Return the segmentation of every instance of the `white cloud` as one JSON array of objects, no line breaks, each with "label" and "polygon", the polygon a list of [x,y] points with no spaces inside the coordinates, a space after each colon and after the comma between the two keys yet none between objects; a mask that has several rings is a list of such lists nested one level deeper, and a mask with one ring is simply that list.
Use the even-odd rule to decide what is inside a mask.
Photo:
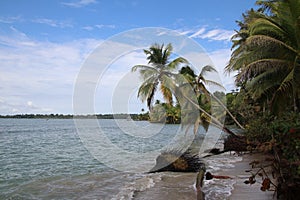
[{"label": "white cloud", "polygon": [[[26,46],[31,46],[31,47],[35,45],[35,43],[31,41],[25,33],[19,31],[15,28],[12,26],[11,25],[10,30],[11,32],[7,35],[0,35],[0,44],[4,45],[5,46],[13,47]],[[16,39],[17,38],[19,39]]]},{"label": "white cloud", "polygon": [[190,38],[194,38],[199,36],[203,34],[204,33],[206,29],[204,28],[200,28],[199,30],[193,33],[190,37]]},{"label": "white cloud", "polygon": [[90,5],[90,4],[94,4],[99,3],[95,0],[78,0],[80,1],[66,2],[62,2],[63,5],[71,7],[78,8]]},{"label": "white cloud", "polygon": [[109,24],[108,25],[102,24],[99,24],[95,25],[95,27],[100,29],[103,28],[112,28],[112,29],[116,27],[115,25]]},{"label": "white cloud", "polygon": [[27,104],[27,106],[25,106],[22,108],[15,108],[11,111],[15,112],[19,111],[19,112],[24,109],[26,110],[26,113],[45,113],[53,111],[52,109],[48,108],[41,107],[34,104],[33,103],[32,101],[28,101]]},{"label": "white cloud", "polygon": [[96,27],[97,29],[108,28],[112,29],[116,28],[116,26],[111,24],[106,25],[104,24],[96,24],[98,25],[90,26],[85,26],[81,28],[88,31],[91,31],[95,29]]},{"label": "white cloud", "polygon": [[[0,58],[1,62],[0,69],[1,73],[0,80],[0,93],[2,96],[0,103],[0,114],[25,113],[72,113],[73,96],[74,84],[83,65],[88,57],[102,41],[93,39],[82,39],[64,43],[56,43],[36,41],[31,39],[25,34],[12,27],[11,29],[12,34],[8,35],[0,35]],[[113,91],[116,91],[118,87],[124,88],[129,87],[133,79],[124,79],[124,77],[131,73],[131,67],[136,64],[145,64],[146,60],[142,50],[139,52],[131,52],[116,59],[109,65],[100,79],[99,83],[94,81],[93,77],[103,60],[98,54],[93,58],[88,59],[93,66],[93,68],[86,80],[91,82],[88,84],[99,84],[103,91],[95,95],[97,102],[104,101],[104,104],[99,103],[100,107],[96,112],[108,112],[111,104]],[[108,53],[108,60],[115,56],[115,49],[108,48],[104,50]],[[114,46],[119,49],[128,50],[128,44],[116,43]],[[137,103],[128,103],[134,107],[131,109],[140,110],[143,105],[136,109]],[[124,84],[118,85],[122,79]],[[116,98],[117,101],[122,99]]]},{"label": "white cloud", "polygon": [[89,31],[91,31],[95,29],[91,26],[84,26],[86,27],[82,27],[82,29]]},{"label": "white cloud", "polygon": [[[0,58],[1,62],[0,69],[1,73],[0,80],[0,114],[23,113],[72,113],[72,107],[74,84],[83,64],[87,61],[86,59],[102,41],[93,39],[82,39],[64,43],[56,43],[37,41],[33,40],[26,35],[15,28],[11,26],[11,34],[7,35],[0,35]],[[137,83],[136,79],[131,77],[130,70],[133,65],[146,63],[146,58],[142,50],[134,51],[115,59],[116,50],[122,51],[133,47],[128,44],[114,42],[114,50],[109,43],[105,52],[109,55],[103,58],[97,54],[93,58],[88,60],[95,67],[91,71],[86,80],[91,82],[86,84],[98,84],[98,89],[95,93],[96,111],[104,113],[111,112],[112,99],[112,95],[117,95],[116,100],[125,101],[114,92],[118,91],[122,93],[124,88],[128,88],[131,93],[130,99],[125,99],[134,111],[139,112],[142,108],[146,108],[144,104],[139,104],[140,100],[134,99],[137,88],[133,87],[132,82]],[[221,79],[227,90],[233,89],[233,78],[224,76],[223,70],[229,60],[231,51],[228,49],[221,50],[208,53],[220,73]],[[101,63],[112,60],[114,61],[107,68],[98,83],[96,79],[98,75],[94,73]],[[124,107],[120,107],[121,111],[124,111]],[[194,58],[199,60],[199,57]]]},{"label": "white cloud", "polygon": [[[217,71],[217,73],[213,72],[205,74],[205,78],[208,80],[212,80],[219,83],[223,85],[223,86],[226,90],[226,92],[230,92],[231,90],[236,88],[235,84],[234,83],[234,73],[230,74],[225,73],[225,68],[229,61],[231,54],[231,50],[229,49],[221,49],[214,51],[201,53],[197,52],[190,53],[185,56],[193,66],[195,68],[201,70],[201,67],[208,65],[214,66],[214,67]],[[197,75],[201,71],[196,71]],[[195,66],[195,63],[198,63],[198,66]]]},{"label": "white cloud", "polygon": [[33,105],[32,101],[28,101],[27,104],[29,107],[32,107]]},{"label": "white cloud", "polygon": [[[97,113],[115,113],[138,112],[143,108],[145,108],[145,105],[137,99],[137,89],[141,82],[139,79],[139,74],[130,72],[132,67],[137,64],[147,64],[146,57],[142,50],[135,51],[126,53],[119,57],[115,57],[116,53],[115,54],[116,49],[128,49],[128,45],[120,43],[112,43],[107,46],[114,46],[114,48],[108,48],[105,50],[107,54],[104,60],[98,52],[96,52],[96,56],[88,59],[86,64],[90,70],[84,79],[87,80],[84,87],[86,89],[98,86],[94,95],[95,99],[95,109]],[[80,95],[86,99],[88,94],[86,95]],[[105,63],[112,61],[109,65]],[[92,69],[94,64],[96,69]],[[100,69],[105,65],[105,69]],[[80,91],[80,93],[84,93],[84,91]]]},{"label": "white cloud", "polygon": [[44,107],[41,107],[34,104],[33,103],[32,101],[28,101],[27,103],[21,101],[16,103],[17,102],[6,101],[2,100],[0,103],[0,114],[17,114],[36,113],[49,113],[53,111],[52,109]]},{"label": "white cloud", "polygon": [[229,49],[222,49],[208,53],[213,62],[216,69],[218,70],[222,83],[226,90],[226,92],[230,92],[231,90],[236,88],[234,81],[234,78],[235,74],[229,74],[225,73],[224,69],[228,63],[231,55],[231,50]]},{"label": "white cloud", "polygon": [[[2,98],[0,109],[0,114],[4,114],[18,111],[23,113],[30,112],[47,112],[45,111],[68,113],[72,112],[72,100],[73,84],[82,64],[87,56],[101,41],[92,39],[83,39],[61,44],[36,41],[29,38],[23,33],[13,28],[10,35],[0,35],[0,56],[1,64],[0,69],[1,73],[0,80],[0,91]],[[31,103],[36,101],[36,104]]]},{"label": "white cloud", "polygon": [[21,111],[15,108],[13,108],[12,111],[14,113],[19,113]]},{"label": "white cloud", "polygon": [[215,30],[211,30],[201,35],[199,35],[199,38],[204,39],[219,40],[217,41],[227,40],[229,41],[234,34],[234,31],[221,29],[213,29]]},{"label": "white cloud", "polygon": [[186,30],[182,31],[183,30],[179,31],[183,34],[187,35],[191,38],[197,38],[210,40],[217,41],[229,41],[231,38],[235,33],[233,30],[219,29],[210,29],[206,27],[208,26],[205,26],[195,29]]},{"label": "white cloud", "polygon": [[57,27],[62,28],[73,27],[72,23],[69,21],[60,21],[51,19],[43,18],[37,18],[39,19],[31,20],[35,23],[44,24],[48,25],[52,27]]},{"label": "white cloud", "polygon": [[8,17],[0,17],[0,23],[4,23],[9,24],[17,22],[23,21],[23,20],[21,16],[10,16]]}]

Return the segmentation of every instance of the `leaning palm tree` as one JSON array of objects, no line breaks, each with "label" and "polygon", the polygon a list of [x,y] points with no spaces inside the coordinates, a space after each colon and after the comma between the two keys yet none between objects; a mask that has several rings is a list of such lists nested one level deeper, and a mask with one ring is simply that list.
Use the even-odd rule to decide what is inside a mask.
[{"label": "leaning palm tree", "polygon": [[152,103],[156,92],[159,86],[164,98],[168,104],[173,105],[173,97],[172,92],[170,86],[173,81],[172,73],[182,64],[188,64],[187,60],[181,57],[179,57],[171,61],[170,62],[170,57],[173,49],[171,44],[168,44],[165,48],[164,44],[160,45],[158,44],[154,44],[148,49],[144,50],[144,53],[147,55],[148,65],[135,65],[132,69],[132,71],[139,71],[140,75],[142,76],[143,82],[138,91],[138,97],[143,101],[147,100],[147,105],[150,111],[152,110]]},{"label": "leaning palm tree", "polygon": [[[143,80],[143,82],[139,88],[138,93],[138,97],[143,101],[147,100],[147,105],[151,113],[153,109],[152,103],[155,93],[159,87],[167,103],[172,106],[173,94],[180,105],[181,109],[182,126],[188,125],[187,130],[189,129],[190,125],[194,125],[194,133],[196,133],[199,126],[199,124],[207,122],[213,123],[218,127],[232,134],[234,134],[224,127],[222,123],[218,119],[213,116],[199,104],[198,98],[200,93],[205,93],[205,95],[211,95],[205,87],[205,84],[211,83],[218,84],[203,78],[206,72],[215,70],[209,66],[203,68],[199,76],[197,76],[193,73],[192,75],[188,73],[184,74],[178,73],[177,69],[184,64],[188,64],[187,60],[181,57],[179,57],[171,61],[169,61],[172,51],[172,47],[169,43],[164,49],[164,45],[153,44],[148,50],[143,51],[147,55],[148,65],[135,65],[132,69],[133,73],[138,70]],[[188,66],[187,71],[193,72]]]},{"label": "leaning palm tree", "polygon": [[[183,66],[179,72],[181,74],[185,77],[189,84],[191,84],[198,99],[199,108],[201,115],[199,116],[198,117],[197,121],[202,122],[200,123],[205,124],[209,119],[209,123],[215,123],[213,124],[221,128],[222,128],[222,126],[219,122],[221,118],[225,116],[225,112],[219,116],[214,116],[214,117],[208,112],[211,108],[206,106],[211,104],[211,99],[212,99],[225,111],[226,111],[235,122],[241,129],[245,129],[244,128],[236,119],[232,114],[227,108],[221,100],[212,93],[207,90],[207,86],[212,85],[224,89],[224,87],[219,83],[215,81],[205,78],[206,74],[210,72],[217,72],[215,68],[209,65],[205,65],[201,70],[198,76],[195,73],[189,66],[184,67]],[[207,107],[207,109],[204,108]]]}]

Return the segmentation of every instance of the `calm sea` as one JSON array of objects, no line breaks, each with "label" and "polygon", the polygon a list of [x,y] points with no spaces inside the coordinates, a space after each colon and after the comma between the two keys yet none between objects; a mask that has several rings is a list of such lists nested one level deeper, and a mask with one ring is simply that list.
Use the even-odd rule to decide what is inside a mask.
[{"label": "calm sea", "polygon": [[[122,162],[118,165],[130,166],[130,160],[121,158],[122,154],[111,154],[110,163],[103,162],[90,153],[79,134],[72,119],[0,119],[0,199],[119,199],[196,199],[194,188],[196,173],[177,173],[167,172],[150,174],[141,172],[126,172],[113,168],[113,162]],[[113,144],[129,151],[143,152],[164,147],[179,129],[179,125],[166,125],[153,137],[134,140],[133,136],[129,136],[120,129],[120,124],[126,124],[126,120],[120,121],[123,123],[118,123],[114,120],[97,120],[102,129]],[[206,181],[204,188],[207,199],[227,199],[234,183],[231,179],[222,182]],[[219,156],[211,157],[205,160],[210,171],[214,172],[231,168],[233,163],[241,159],[237,157],[233,157],[227,154]],[[90,133],[97,132],[98,127],[93,127],[86,118],[86,128]],[[147,127],[148,122],[133,122],[142,127]],[[146,165],[155,165],[155,160],[145,160]]]}]

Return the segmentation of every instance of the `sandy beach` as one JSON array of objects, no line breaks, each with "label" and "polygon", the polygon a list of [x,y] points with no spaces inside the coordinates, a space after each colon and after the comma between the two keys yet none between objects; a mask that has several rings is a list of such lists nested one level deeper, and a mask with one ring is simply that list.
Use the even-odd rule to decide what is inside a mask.
[{"label": "sandy beach", "polygon": [[[233,177],[236,181],[234,188],[230,197],[230,199],[235,200],[244,199],[259,200],[263,200],[274,199],[273,196],[275,197],[273,191],[262,191],[260,190],[262,181],[261,177],[257,176],[256,177],[256,183],[251,185],[247,184],[243,182],[248,179],[251,175],[250,172],[246,172],[244,171],[252,169],[252,166],[248,164],[254,161],[258,161],[257,167],[253,168],[253,173],[257,172],[259,168],[256,168],[262,165],[264,166],[269,164],[270,162],[271,161],[266,161],[267,158],[273,158],[269,155],[267,155],[259,153],[255,153],[253,154],[246,154],[242,155],[242,161],[235,163],[234,167],[230,170],[227,172],[229,176]],[[268,175],[271,179],[273,181],[271,173],[271,167],[266,167],[266,171]]]},{"label": "sandy beach", "polygon": [[[229,180],[223,179],[205,180],[203,190],[205,192],[206,200],[224,199],[233,200],[269,200],[273,199],[274,191],[266,191],[264,192],[260,190],[262,181],[262,177],[256,176],[256,183],[251,185],[243,183],[248,180],[252,173],[245,172],[252,169],[254,174],[260,168],[254,168],[248,164],[254,161],[260,162],[257,167],[261,164],[266,165],[270,164],[265,159],[271,157],[264,154],[256,153],[252,154],[248,154],[239,155],[240,161],[234,162],[231,163],[231,167],[222,167],[218,170],[213,170],[215,175],[220,175],[233,177]],[[153,187],[141,193],[137,192],[134,196],[134,199],[144,200],[145,199],[168,199],[197,199],[196,193],[193,185],[195,181],[197,173],[169,173],[167,172],[162,180]],[[216,187],[219,191],[223,189],[223,193],[228,192],[228,196],[221,193],[216,193]],[[213,155],[209,160],[215,160],[220,158],[220,154],[215,157]],[[269,177],[271,178],[271,168],[266,168]],[[231,158],[236,159],[237,155],[232,155]],[[234,185],[232,187],[225,185],[229,183]],[[227,157],[229,155],[223,155]]]}]

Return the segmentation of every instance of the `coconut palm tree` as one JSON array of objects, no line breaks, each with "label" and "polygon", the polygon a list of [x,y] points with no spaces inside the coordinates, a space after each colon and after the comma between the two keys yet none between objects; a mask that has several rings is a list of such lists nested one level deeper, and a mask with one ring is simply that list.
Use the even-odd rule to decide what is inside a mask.
[{"label": "coconut palm tree", "polygon": [[[189,66],[182,67],[180,71],[178,72],[181,74],[185,77],[189,84],[191,84],[198,99],[198,103],[201,108],[206,111],[206,113],[202,111],[199,113],[201,113],[198,120],[199,121],[203,124],[205,124],[207,120],[211,121],[211,115],[206,114],[210,113],[211,107],[210,108],[211,102],[212,104],[211,99],[213,99],[217,104],[217,106],[221,106],[230,116],[241,129],[245,129],[244,128],[236,119],[232,114],[227,108],[221,100],[212,93],[207,90],[207,86],[212,85],[216,86],[223,89],[225,88],[219,83],[215,81],[206,79],[205,75],[210,72],[217,72],[215,68],[209,65],[207,65],[202,68],[198,76],[195,73]],[[214,116],[217,118],[214,121],[225,116],[224,112],[222,117],[222,115],[218,116]],[[218,122],[215,123],[219,124]]]},{"label": "coconut palm tree", "polygon": [[[209,113],[203,106],[199,105],[199,99],[201,95],[207,98],[207,95],[211,95],[205,87],[206,84],[219,84],[212,81],[206,80],[204,77],[205,73],[209,71],[216,71],[213,67],[209,66],[203,67],[203,68],[199,76],[196,76],[193,71],[187,66],[181,69],[179,74],[177,70],[182,64],[188,64],[187,60],[181,57],[179,57],[171,61],[169,61],[172,51],[172,47],[169,43],[165,48],[164,45],[155,44],[143,52],[147,55],[148,65],[135,65],[132,69],[133,73],[138,70],[144,82],[141,85],[138,91],[138,97],[143,101],[147,100],[147,105],[150,111],[151,112],[155,107],[152,106],[154,95],[159,86],[164,98],[169,106],[164,107],[172,107],[173,94],[181,108],[181,122],[183,126],[188,125],[187,131],[191,125],[194,125],[194,133],[196,133],[200,123],[202,122],[202,126],[205,122],[213,123],[220,128],[232,134],[234,134],[223,126],[223,124],[216,118]],[[183,72],[185,68],[186,72]]]},{"label": "coconut palm tree", "polygon": [[147,105],[150,111],[152,108],[152,104],[154,96],[159,86],[164,98],[168,104],[173,105],[173,97],[172,92],[170,88],[173,82],[173,77],[172,73],[182,64],[188,64],[187,60],[181,57],[179,57],[171,61],[170,62],[170,57],[173,49],[171,44],[168,44],[165,48],[164,44],[161,45],[157,44],[153,44],[149,49],[145,49],[144,52],[147,55],[148,65],[135,65],[132,69],[133,72],[138,70],[144,81],[141,85],[138,91],[138,97],[143,101],[147,100]]},{"label": "coconut palm tree", "polygon": [[271,110],[276,113],[281,109],[293,104],[294,109],[299,111],[300,105],[300,38],[300,0],[275,0],[270,1],[256,1],[260,8],[258,11],[250,11],[244,17],[244,22],[239,32],[237,32],[233,39],[234,43],[234,50],[229,64],[226,68],[227,72],[238,70],[238,74],[236,78],[236,82],[244,86],[254,100],[262,102],[270,102]]}]

